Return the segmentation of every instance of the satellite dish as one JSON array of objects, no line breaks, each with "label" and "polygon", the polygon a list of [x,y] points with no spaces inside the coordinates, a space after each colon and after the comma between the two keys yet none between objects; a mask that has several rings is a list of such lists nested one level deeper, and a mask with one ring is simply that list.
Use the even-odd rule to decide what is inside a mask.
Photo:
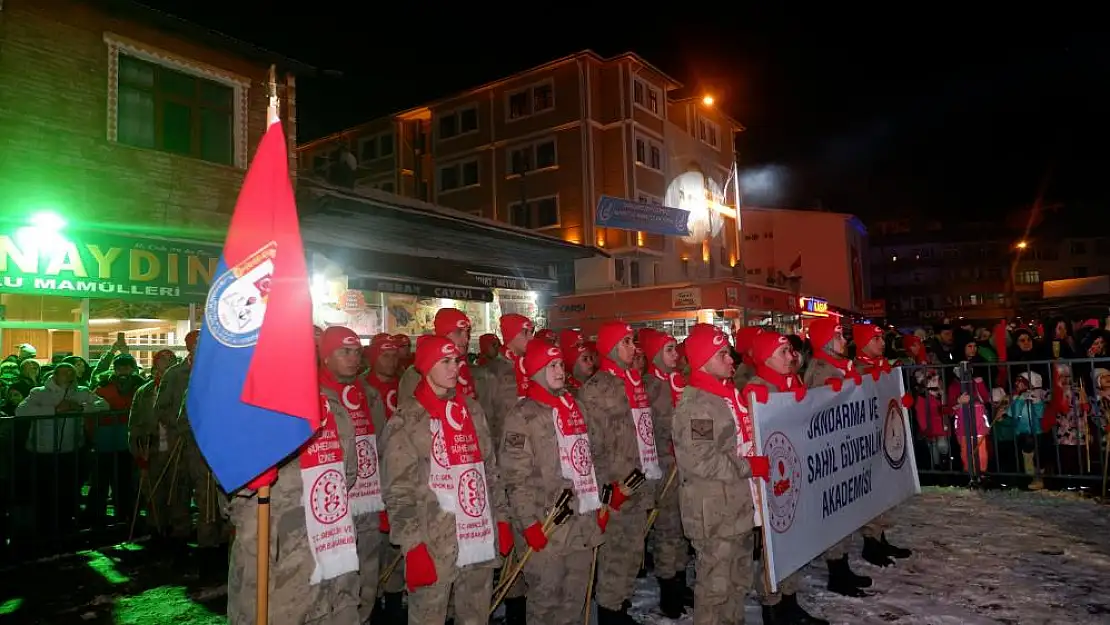
[{"label": "satellite dish", "polygon": [[687,171],[671,181],[666,194],[665,206],[687,210],[690,214],[688,223],[690,234],[682,239],[688,243],[700,243],[718,234],[723,226],[723,217],[711,207],[723,203],[724,195],[721,186],[710,178],[706,178],[700,171]]}]

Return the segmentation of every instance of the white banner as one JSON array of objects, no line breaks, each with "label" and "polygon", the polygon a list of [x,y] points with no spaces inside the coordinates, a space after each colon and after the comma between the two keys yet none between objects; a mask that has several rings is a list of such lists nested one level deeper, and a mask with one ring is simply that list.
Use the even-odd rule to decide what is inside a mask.
[{"label": "white banner", "polygon": [[769,456],[771,479],[769,484],[760,479],[764,525],[765,559],[772,587],[877,516],[920,492],[908,415],[902,405],[903,385],[898,368],[876,381],[866,374],[859,386],[847,380],[839,394],[827,387],[810,389],[802,403],[795,400],[793,393],[773,393],[765,405],[751,399],[758,455]]}]

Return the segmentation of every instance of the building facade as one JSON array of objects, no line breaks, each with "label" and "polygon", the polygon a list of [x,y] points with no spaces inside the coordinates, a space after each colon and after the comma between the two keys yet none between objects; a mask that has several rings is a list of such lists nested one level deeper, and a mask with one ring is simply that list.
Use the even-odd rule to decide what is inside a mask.
[{"label": "building facade", "polygon": [[[680,83],[633,53],[607,58],[585,51],[297,147],[301,172],[339,185],[380,190],[429,201],[474,215],[605,250],[607,255],[587,261],[576,273],[576,291],[629,288],[732,275],[737,256],[737,229],[726,196],[735,157],[733,135],[743,128],[719,110],[696,99],[675,99]],[[595,210],[601,196],[619,197],[647,204],[676,206],[667,194],[687,196],[696,191],[706,224],[686,240],[637,231],[596,227]]]},{"label": "building facade", "polygon": [[909,324],[959,318],[990,320],[1031,314],[1041,307],[1046,296],[1045,282],[1110,275],[1110,236],[1082,236],[1066,225],[1067,220],[1030,221],[1025,218],[977,224],[948,225],[935,220],[891,220],[873,224],[870,256],[873,296],[885,304],[886,316],[891,322]]},{"label": "building facade", "polygon": [[122,337],[143,365],[156,349],[182,347],[184,334],[197,323],[246,166],[265,129],[269,66],[276,63],[281,110],[290,145],[296,141],[294,72],[303,66],[130,2],[113,0],[96,4],[71,0],[8,0],[0,6],[0,85],[0,295],[0,352],[10,354],[21,343],[35,344],[43,361],[66,353],[94,358]]}]

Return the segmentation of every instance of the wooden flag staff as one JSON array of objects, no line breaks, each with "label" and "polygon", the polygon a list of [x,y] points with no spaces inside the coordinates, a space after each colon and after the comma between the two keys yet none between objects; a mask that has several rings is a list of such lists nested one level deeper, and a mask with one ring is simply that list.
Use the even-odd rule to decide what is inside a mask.
[{"label": "wooden flag staff", "polygon": [[[257,492],[258,509],[257,514],[257,568],[256,625],[267,625],[268,621],[269,560],[270,526],[270,485],[260,486]],[[279,102],[277,94],[276,71],[275,65],[270,65],[268,77],[268,92],[269,98],[267,114],[267,127],[279,122]]]}]

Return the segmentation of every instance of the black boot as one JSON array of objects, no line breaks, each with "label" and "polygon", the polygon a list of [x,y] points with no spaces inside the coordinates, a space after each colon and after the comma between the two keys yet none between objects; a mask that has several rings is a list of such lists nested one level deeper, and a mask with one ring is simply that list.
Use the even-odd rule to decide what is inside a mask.
[{"label": "black boot", "polygon": [[814,616],[810,614],[798,603],[796,594],[783,594],[779,607],[781,613],[779,617],[785,617],[785,622],[791,625],[829,625],[829,621]]},{"label": "black boot", "polygon": [[762,621],[763,625],[788,625],[788,621],[781,609],[781,603],[774,605],[762,605]]},{"label": "black boot", "polygon": [[612,610],[599,605],[597,608],[597,621],[598,625],[639,625],[627,612],[627,607],[623,606],[620,610]]},{"label": "black boot", "polygon": [[526,597],[520,597],[509,598],[504,600],[505,612],[505,625],[526,625],[527,621]]},{"label": "black boot", "polygon": [[870,577],[855,574],[850,568],[847,555],[838,559],[826,561],[829,573],[827,589],[832,592],[851,597],[864,597],[868,594],[860,589],[872,586],[872,581]]},{"label": "black boot", "polygon": [[862,553],[863,559],[876,566],[884,568],[893,565],[894,561],[890,558],[884,546],[880,541],[870,537],[864,537],[864,547]]},{"label": "black boot", "polygon": [[684,570],[676,576],[677,582],[680,587],[683,606],[691,609],[694,605],[694,594],[693,589],[689,586],[687,574]]},{"label": "black boot", "polygon": [[912,555],[912,551],[908,549],[898,547],[891,544],[886,540],[885,532],[881,534],[880,541],[887,555],[892,558],[899,559],[904,559],[908,558]]},{"label": "black boot", "polygon": [[662,615],[669,619],[677,619],[685,614],[682,598],[682,589],[685,584],[684,580],[678,576],[670,578],[657,578],[660,591],[659,608]]},{"label": "black boot", "polygon": [[392,593],[386,592],[381,599],[376,605],[371,617],[371,623],[381,623],[385,625],[407,625],[407,614],[403,602],[404,592],[396,592]]}]

